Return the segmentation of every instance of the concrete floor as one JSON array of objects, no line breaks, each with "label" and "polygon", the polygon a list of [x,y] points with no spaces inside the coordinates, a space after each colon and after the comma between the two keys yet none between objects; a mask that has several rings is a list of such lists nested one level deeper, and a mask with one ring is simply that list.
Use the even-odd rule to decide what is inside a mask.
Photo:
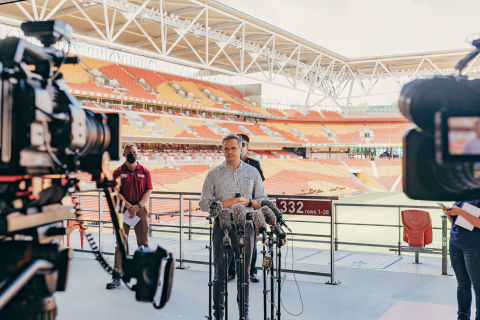
[{"label": "concrete floor", "polygon": [[[454,277],[402,272],[388,272],[383,270],[367,269],[338,266],[336,271],[337,279],[341,279],[341,284],[336,286],[325,285],[326,277],[296,275],[298,288],[292,274],[288,274],[282,288],[282,319],[330,319],[334,320],[389,319],[456,319],[456,283]],[[93,259],[91,254],[76,252],[72,264],[67,292],[59,292],[55,295],[59,311],[58,319],[78,320],[95,319],[203,319],[208,313],[208,266],[192,264],[188,270],[176,270],[171,300],[162,310],[155,310],[151,304],[135,302],[134,292],[128,290],[125,286],[109,291],[105,290],[105,283],[109,281],[109,277]],[[263,319],[262,283],[251,283],[251,320]],[[230,319],[237,319],[237,310],[235,301],[236,287],[233,281],[229,285]],[[289,315],[301,313],[299,316]]]}]

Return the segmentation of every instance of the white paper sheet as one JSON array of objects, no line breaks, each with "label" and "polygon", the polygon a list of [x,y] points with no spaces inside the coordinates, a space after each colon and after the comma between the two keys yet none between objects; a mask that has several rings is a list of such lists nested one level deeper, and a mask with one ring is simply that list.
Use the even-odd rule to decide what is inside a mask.
[{"label": "white paper sheet", "polygon": [[[464,203],[462,207],[462,209],[471,215],[475,217],[480,217],[480,208],[478,208],[468,203]],[[455,224],[468,230],[471,231],[473,230],[474,226],[464,218],[462,216],[458,216],[455,222]]]},{"label": "white paper sheet", "polygon": [[136,215],[132,218],[130,218],[130,214],[127,210],[124,214],[124,223],[128,224],[130,227],[134,228],[136,225],[140,220],[141,219],[137,216]]}]

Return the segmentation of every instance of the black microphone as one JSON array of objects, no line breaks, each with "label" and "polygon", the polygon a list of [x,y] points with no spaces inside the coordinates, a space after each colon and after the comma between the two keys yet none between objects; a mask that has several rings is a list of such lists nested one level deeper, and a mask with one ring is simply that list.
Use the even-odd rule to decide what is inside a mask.
[{"label": "black microphone", "polygon": [[260,208],[260,212],[262,213],[265,219],[266,223],[267,223],[270,225],[274,225],[277,223],[276,218],[273,212],[269,207],[265,206],[264,206]]},{"label": "black microphone", "polygon": [[219,213],[218,215],[219,225],[220,223],[220,228],[224,233],[223,244],[225,248],[231,248],[231,240],[229,236],[229,233],[232,228],[231,210],[227,208],[223,208]]},{"label": "black microphone", "polygon": [[215,201],[211,203],[210,207],[209,216],[208,215],[207,219],[214,219],[218,216],[220,212],[223,208],[223,206],[220,201]]},{"label": "black microphone", "polygon": [[246,232],[245,231],[246,219],[246,210],[244,206],[239,204],[236,204],[232,206],[233,218],[234,225],[236,226],[237,230],[237,232],[242,233]]},{"label": "black microphone", "polygon": [[271,209],[276,217],[276,219],[280,225],[285,226],[283,227],[287,228],[291,233],[292,231],[287,225],[285,221],[283,220],[282,216],[283,216],[282,212],[278,209],[274,203],[267,199],[261,201],[261,206],[266,206]]},{"label": "black microphone", "polygon": [[262,211],[256,210],[258,211],[254,211],[253,214],[252,218],[255,225],[258,231],[265,235],[266,229],[266,222],[264,216],[261,212]]},{"label": "black microphone", "polygon": [[277,226],[277,221],[275,215],[272,210],[268,207],[264,206],[260,208],[260,212],[264,215],[266,222],[270,225],[273,232],[277,237],[281,239],[285,239],[286,235],[282,228],[278,225]]}]

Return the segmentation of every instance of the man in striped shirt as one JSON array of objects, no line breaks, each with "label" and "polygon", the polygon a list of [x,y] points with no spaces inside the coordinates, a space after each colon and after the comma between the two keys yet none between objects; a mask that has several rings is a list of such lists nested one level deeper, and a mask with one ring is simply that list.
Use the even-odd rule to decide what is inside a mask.
[{"label": "man in striped shirt", "polygon": [[[210,170],[205,179],[200,200],[200,208],[204,211],[209,211],[210,205],[215,201],[221,202],[223,207],[230,208],[236,204],[244,205],[247,210],[247,221],[245,229],[245,280],[248,278],[254,242],[254,229],[251,215],[254,209],[259,208],[262,200],[267,198],[261,177],[257,169],[240,160],[242,138],[231,133],[222,139],[222,146],[225,158],[225,162]],[[214,265],[213,298],[214,319],[219,320],[224,318],[224,298],[225,262],[223,258],[223,232],[220,228],[218,218],[216,218],[213,230],[212,243],[213,241]],[[231,229],[230,236],[234,250],[239,250],[235,227]],[[248,319],[249,281],[247,280],[246,284],[245,309],[246,319]],[[240,281],[238,276],[237,285],[237,294],[239,291]],[[236,270],[240,270],[239,265]]]}]

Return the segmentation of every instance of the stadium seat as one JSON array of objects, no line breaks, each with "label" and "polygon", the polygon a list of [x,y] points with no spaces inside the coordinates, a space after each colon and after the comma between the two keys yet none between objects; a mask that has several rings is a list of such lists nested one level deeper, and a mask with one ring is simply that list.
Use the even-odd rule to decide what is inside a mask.
[{"label": "stadium seat", "polygon": [[418,247],[422,247],[428,244],[432,244],[432,226],[430,216],[428,212],[420,210],[404,210],[401,214],[402,218],[402,222],[404,226],[403,240],[411,246]]},{"label": "stadium seat", "polygon": [[81,247],[81,249],[84,249],[84,236],[85,228],[80,221],[67,220],[67,236],[66,234],[67,240],[67,247],[70,247],[70,236],[73,230],[78,229],[80,233]]},{"label": "stadium seat", "polygon": [[404,210],[401,212],[402,222],[404,227],[403,240],[409,244],[411,250],[402,250],[405,251],[411,251],[415,252],[415,263],[418,263],[418,254],[421,252],[431,252],[428,250],[424,250],[425,245],[432,244],[432,225],[429,212],[424,211],[420,210]]}]

